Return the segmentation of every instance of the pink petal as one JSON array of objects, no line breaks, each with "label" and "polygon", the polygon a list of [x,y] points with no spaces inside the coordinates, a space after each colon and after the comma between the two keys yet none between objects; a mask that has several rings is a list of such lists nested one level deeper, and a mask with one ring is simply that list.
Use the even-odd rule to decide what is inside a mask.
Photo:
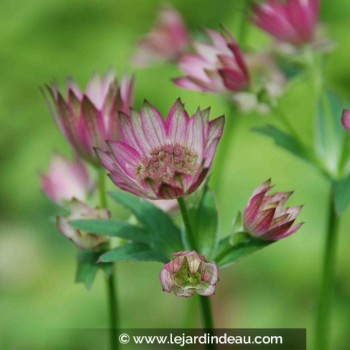
[{"label": "pink petal", "polygon": [[342,123],[345,128],[349,131],[350,131],[350,110],[343,110],[342,119]]}]

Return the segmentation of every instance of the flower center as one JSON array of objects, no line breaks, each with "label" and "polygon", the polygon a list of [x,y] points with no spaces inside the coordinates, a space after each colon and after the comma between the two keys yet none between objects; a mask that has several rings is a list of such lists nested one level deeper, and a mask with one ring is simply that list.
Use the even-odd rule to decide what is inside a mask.
[{"label": "flower center", "polygon": [[178,145],[165,145],[162,147],[151,151],[149,155],[143,158],[140,165],[136,169],[136,176],[139,181],[150,180],[155,182],[170,183],[175,180],[175,177],[180,174],[189,175],[194,175],[200,166],[197,163],[198,157],[197,153],[190,149],[177,144]]},{"label": "flower center", "polygon": [[187,259],[185,258],[183,263],[181,267],[177,273],[175,277],[176,284],[179,286],[187,288],[194,288],[198,287],[201,283],[201,279],[202,275],[201,274],[201,264],[199,267],[197,271],[193,274],[191,273]]}]

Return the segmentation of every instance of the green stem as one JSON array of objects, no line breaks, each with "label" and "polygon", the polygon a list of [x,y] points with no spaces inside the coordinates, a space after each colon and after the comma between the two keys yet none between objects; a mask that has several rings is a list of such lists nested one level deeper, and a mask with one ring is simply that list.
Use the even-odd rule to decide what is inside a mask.
[{"label": "green stem", "polygon": [[[200,296],[200,302],[204,327],[206,332],[211,333],[213,332],[214,327],[213,323],[213,319],[211,309],[211,304],[210,297]],[[209,350],[215,350],[215,344],[206,344],[206,349]]]},{"label": "green stem", "polygon": [[182,217],[185,227],[186,234],[186,238],[187,242],[192,250],[196,250],[197,247],[190,221],[190,219],[186,205],[185,201],[182,197],[177,199],[179,205]]},{"label": "green stem", "polygon": [[244,48],[246,41],[247,38],[249,25],[250,23],[247,17],[247,15],[249,12],[251,4],[251,0],[243,0],[243,6],[241,19],[238,34],[238,42],[240,46]]},{"label": "green stem", "polygon": [[347,133],[346,133],[344,138],[340,156],[339,160],[338,169],[338,174],[340,178],[344,176],[345,169],[349,158],[350,140],[350,135]]},{"label": "green stem", "polygon": [[[113,263],[110,274],[107,275],[106,280],[107,295],[108,299],[109,313],[110,342],[110,350],[118,350],[119,346],[117,339],[118,317],[118,306],[116,292],[116,283],[114,273],[115,267]],[[102,208],[107,208],[106,184],[105,182],[106,176],[105,172],[100,170],[98,173],[98,183],[100,200],[100,204]]]},{"label": "green stem", "polygon": [[329,201],[329,209],[328,226],[326,242],[323,261],[323,267],[322,280],[319,298],[319,302],[317,316],[315,347],[316,350],[329,350],[329,344],[331,324],[331,319],[330,315],[335,272],[336,254],[336,248],[339,223],[339,218],[336,213],[334,199],[334,187],[332,186]]}]

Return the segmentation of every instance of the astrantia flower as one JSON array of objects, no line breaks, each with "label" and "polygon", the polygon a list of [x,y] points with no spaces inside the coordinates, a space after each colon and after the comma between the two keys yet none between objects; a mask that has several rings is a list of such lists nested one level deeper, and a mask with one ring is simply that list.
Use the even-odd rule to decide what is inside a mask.
[{"label": "astrantia flower", "polygon": [[209,39],[208,43],[194,41],[193,44],[195,51],[194,53],[187,53],[181,56],[179,60],[179,68],[186,76],[174,80],[175,84],[183,88],[197,90],[207,92],[220,93],[235,92],[245,90],[249,85],[249,75],[247,67],[242,54],[235,40],[231,34],[227,32],[223,35],[216,31],[207,29],[206,32]]},{"label": "astrantia flower", "polygon": [[121,114],[120,118],[121,124],[121,141],[113,142],[108,142],[111,149],[107,152],[96,150],[102,164],[110,173],[110,177],[115,184],[122,189],[148,199],[173,199],[187,195],[196,190],[203,181],[210,170],[217,147],[223,131],[224,123],[224,116],[209,122],[209,109],[198,111],[190,118],[180,100],[176,100],[165,122],[159,112],[146,101],[140,113],[131,109],[131,116]]},{"label": "astrantia flower", "polygon": [[84,159],[94,164],[98,164],[93,148],[95,147],[106,149],[105,139],[113,140],[118,139],[119,133],[119,111],[127,111],[133,102],[133,78],[124,76],[118,86],[114,73],[109,71],[102,78],[95,74],[88,84],[85,93],[80,90],[72,79],[68,80],[65,94],[60,93],[58,87],[54,84],[48,87],[51,96],[56,108],[53,107],[49,98],[46,98],[55,120],[61,131],[70,143],[78,155]]},{"label": "astrantia flower", "polygon": [[93,184],[86,167],[82,161],[78,159],[72,161],[60,155],[53,155],[47,174],[41,174],[41,187],[44,193],[53,201],[58,204],[62,204],[75,198],[79,200],[84,201],[92,188]]},{"label": "astrantia flower", "polygon": [[184,251],[172,254],[175,256],[168,264],[166,264],[160,273],[160,280],[164,291],[169,292],[174,292],[176,296],[189,297],[193,296],[196,293],[206,297],[214,294],[216,285],[219,279],[218,276],[218,268],[215,263],[207,261],[204,256],[200,255],[195,251]]},{"label": "astrantia flower", "polygon": [[277,192],[273,194],[268,194],[272,187],[270,179],[256,188],[244,212],[243,219],[244,230],[248,233],[257,238],[275,241],[286,237],[292,234],[298,230],[303,223],[300,223],[293,226],[297,217],[301,210],[302,206],[287,208],[283,208],[286,202],[293,192]]},{"label": "astrantia flower", "polygon": [[344,110],[343,112],[342,119],[342,123],[345,128],[349,131],[350,131],[350,110]]},{"label": "astrantia flower", "polygon": [[185,50],[188,45],[189,37],[185,24],[180,14],[173,8],[169,6],[164,6],[161,10],[154,29],[140,41],[137,52],[134,58],[134,62],[139,66],[144,66],[155,61],[169,60],[174,59]]},{"label": "astrantia flower", "polygon": [[87,206],[83,203],[75,199],[70,202],[70,214],[66,217],[57,217],[57,225],[62,234],[72,241],[79,249],[88,250],[95,250],[104,246],[109,243],[109,238],[101,235],[91,234],[73,227],[69,223],[69,221],[83,219],[107,219],[111,216],[107,209],[92,209]]},{"label": "astrantia flower", "polygon": [[253,19],[256,25],[279,41],[286,42],[297,46],[312,42],[315,37],[315,30],[318,22],[319,14],[319,0],[268,0],[260,4],[258,4],[253,7]]}]

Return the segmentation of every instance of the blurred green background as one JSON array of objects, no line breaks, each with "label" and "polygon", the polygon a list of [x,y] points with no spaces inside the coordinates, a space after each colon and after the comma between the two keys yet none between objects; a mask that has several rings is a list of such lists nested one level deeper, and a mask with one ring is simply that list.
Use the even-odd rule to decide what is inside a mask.
[{"label": "blurred green background", "polygon": [[[82,284],[74,284],[76,248],[61,235],[49,219],[57,213],[57,208],[39,191],[38,172],[46,170],[53,150],[70,155],[69,148],[54,124],[39,90],[40,86],[53,79],[63,80],[66,75],[73,75],[82,86],[94,71],[102,72],[113,66],[120,75],[125,70],[131,71],[130,59],[137,39],[150,29],[160,2],[155,0],[48,0],[1,0],[0,5],[0,115],[1,121],[0,158],[1,170],[0,193],[0,349],[43,349],[50,329],[89,328],[102,328],[107,326],[104,283],[101,273],[91,291],[86,292]],[[231,220],[238,209],[242,209],[255,186],[271,176],[278,190],[296,190],[291,204],[305,204],[301,219],[307,222],[297,234],[222,271],[216,294],[213,299],[216,327],[307,327],[308,341],[312,342],[316,299],[318,294],[325,232],[328,185],[312,168],[274,146],[271,141],[250,131],[251,127],[262,125],[267,121],[276,122],[274,118],[251,115],[242,120],[232,142],[234,149],[219,149],[219,153],[227,153],[228,162],[224,164],[215,163],[213,175],[224,172],[224,183],[217,195],[221,214],[221,233],[228,233]],[[186,312],[192,307],[193,325],[200,326],[199,312],[191,299],[180,299],[161,291],[158,275],[161,265],[154,263],[121,263],[118,267],[122,320],[122,327],[183,327],[192,324]],[[227,112],[227,107],[218,96],[180,90],[168,80],[178,75],[177,67],[169,65],[158,65],[152,68],[137,71],[136,90],[136,104],[138,108],[145,97],[165,114],[179,95],[190,111],[211,105],[213,117]],[[329,85],[346,99],[350,96],[349,37],[350,2],[346,0],[324,1],[321,19],[337,43],[337,49],[329,60],[326,71]],[[349,349],[348,333],[350,321],[349,237],[350,211],[344,215],[341,225],[333,313],[332,342],[335,350]],[[239,25],[243,1],[226,0],[179,0],[169,2],[181,11],[191,29],[196,30],[204,26],[217,28],[221,22],[235,33]],[[309,85],[306,81],[296,84],[282,101],[282,107],[290,120],[305,140],[310,139],[314,116],[314,102]],[[254,28],[249,31],[248,47],[262,48],[269,39]],[[63,334],[50,340],[56,348],[67,349],[73,340]],[[126,213],[115,207],[114,216],[126,217]],[[96,349],[96,344],[91,343],[83,349]],[[79,339],[75,339],[76,349],[80,349]]]}]

